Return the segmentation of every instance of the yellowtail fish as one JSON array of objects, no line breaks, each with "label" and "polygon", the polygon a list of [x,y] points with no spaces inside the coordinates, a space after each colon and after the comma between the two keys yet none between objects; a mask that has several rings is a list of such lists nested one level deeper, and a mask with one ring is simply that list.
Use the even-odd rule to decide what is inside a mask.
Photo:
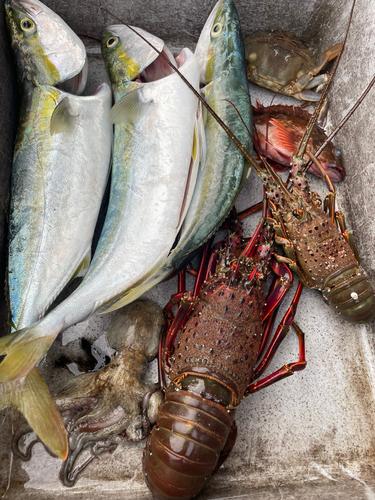
[{"label": "yellowtail fish", "polygon": [[[115,93],[117,102],[112,113],[114,121],[122,123],[115,126],[115,139],[110,199],[105,222],[95,254],[83,282],[68,298],[38,322],[31,326],[18,331],[11,337],[5,337],[1,353],[7,355],[0,365],[0,389],[11,382],[15,385],[30,373],[47,351],[60,331],[80,321],[85,320],[103,306],[117,299],[135,283],[144,278],[165,260],[178,232],[184,210],[183,201],[188,188],[189,173],[192,157],[197,100],[177,74],[170,74],[168,69],[168,75],[150,83],[123,81],[123,88]],[[120,34],[116,27],[105,32],[102,46],[114,49],[119,54],[118,67],[130,66],[135,76],[142,76],[143,64],[134,57],[130,60],[126,49],[128,41],[126,34]],[[199,66],[193,54],[185,48],[179,58],[181,71],[195,88],[199,89]],[[40,434],[29,419],[30,424],[45,443],[51,448],[51,431]],[[53,451],[60,456],[66,457],[66,448],[55,447]],[[54,434],[63,440],[66,431],[56,427]],[[9,394],[0,395],[1,407],[9,400]],[[45,422],[49,415],[38,418]],[[53,422],[48,421],[49,430],[53,426]],[[110,42],[113,38],[116,42],[115,47]],[[150,63],[156,58],[153,54]],[[24,406],[18,405],[23,412]]]},{"label": "yellowtail fish", "polygon": [[[91,242],[108,176],[112,143],[112,127],[106,122],[112,100],[109,86],[103,83],[92,96],[80,97],[58,89],[57,85],[78,93],[84,89],[87,71],[86,52],[82,42],[58,16],[38,0],[8,0],[5,5],[8,26],[17,63],[22,93],[22,104],[12,169],[12,176],[7,289],[8,289],[11,327],[16,330],[28,327],[43,317],[51,303],[70,280],[87,269],[90,261]],[[35,368],[26,378],[22,376],[16,384],[0,384],[0,408],[11,405],[21,410],[41,438],[46,433],[50,434],[49,447],[60,456],[65,456],[67,451],[61,419],[39,372]],[[0,340],[0,353],[5,352],[14,337],[6,337]],[[54,431],[55,426],[60,426],[60,434]]]},{"label": "yellowtail fish", "polygon": [[[117,305],[126,305],[188,263],[195,251],[205,243],[220,226],[231,209],[248,173],[248,165],[241,154],[212,116],[208,114],[204,128],[206,142],[203,148],[203,158],[192,198],[181,231],[179,241],[159,270],[138,286],[133,288]],[[219,0],[213,9],[202,30],[195,52],[200,64],[200,77],[201,93],[210,106],[231,129],[245,147],[251,152],[251,141],[248,133],[232,104],[236,107],[248,127],[252,131],[252,118],[250,100],[247,88],[246,65],[242,34],[236,8],[231,0]]]}]

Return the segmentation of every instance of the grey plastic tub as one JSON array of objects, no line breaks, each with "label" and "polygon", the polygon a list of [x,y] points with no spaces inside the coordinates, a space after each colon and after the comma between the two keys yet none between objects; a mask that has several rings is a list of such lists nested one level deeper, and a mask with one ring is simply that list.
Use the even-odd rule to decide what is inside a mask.
[{"label": "grey plastic tub", "polygon": [[[238,437],[231,456],[213,478],[200,497],[204,499],[240,498],[247,499],[375,499],[375,482],[374,325],[352,326],[343,321],[323,303],[320,293],[304,289],[296,320],[305,333],[308,365],[304,371],[249,397],[241,403],[237,413]],[[58,479],[60,461],[49,456],[41,445],[36,445],[31,461],[24,463],[12,456],[10,445],[12,432],[22,420],[14,410],[1,412],[0,461],[1,465],[0,494],[5,498],[54,498],[61,495],[78,499],[111,498],[151,499],[143,480],[141,466],[143,443],[131,444],[117,449],[113,455],[104,456],[89,466],[72,489],[63,488]],[[335,143],[342,152],[347,173],[346,179],[338,188],[338,206],[345,212],[348,224],[353,233],[364,267],[375,285],[375,226],[373,220],[375,201],[375,163],[374,118],[375,93],[373,89],[364,103],[337,137]],[[300,0],[248,1],[240,0],[236,2],[245,36],[260,29],[288,29],[309,43],[316,53],[342,40],[351,4],[350,0]],[[163,38],[175,54],[184,46],[194,48],[201,29],[216,0],[155,1],[130,0],[126,2],[105,1],[105,7],[135,26],[139,26]],[[358,0],[345,52],[330,93],[329,126],[337,123],[353,104],[375,72],[375,4],[374,0]],[[0,136],[2,165],[0,172],[1,204],[1,284],[5,275],[7,198],[12,152],[17,122],[18,96],[14,71],[4,23],[4,12],[1,8],[1,132]],[[91,341],[104,337],[110,315],[97,317],[71,328],[61,335],[41,366],[52,391],[58,390],[71,375],[66,368],[51,368],[62,352],[69,356],[69,340],[85,335]],[[103,27],[116,22],[87,0],[79,2],[46,0],[47,4],[66,20],[77,33],[99,37]],[[101,81],[107,80],[98,44],[87,41],[90,70],[87,92],[91,92]],[[298,359],[298,345],[295,335],[291,332],[277,353],[269,372]],[[241,209],[259,200],[261,196],[260,184],[252,173],[236,205]],[[146,295],[163,306],[177,285],[175,280],[158,286]],[[267,103],[272,97],[272,93],[251,85],[252,98]],[[1,298],[1,333],[7,333],[5,296]],[[327,190],[323,181],[314,181],[313,186],[323,197]],[[248,232],[256,223],[256,216],[247,224]],[[292,102],[292,100],[277,98],[276,102]]]}]

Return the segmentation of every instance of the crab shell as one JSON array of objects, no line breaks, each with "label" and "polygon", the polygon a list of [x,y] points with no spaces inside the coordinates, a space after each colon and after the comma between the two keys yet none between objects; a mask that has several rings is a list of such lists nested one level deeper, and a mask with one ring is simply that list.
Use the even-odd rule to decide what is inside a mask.
[{"label": "crab shell", "polygon": [[258,32],[248,37],[245,41],[245,49],[247,64],[247,75],[249,80],[256,84],[269,89],[275,92],[280,92],[286,95],[293,95],[301,90],[301,87],[295,83],[302,75],[307,74],[317,65],[317,61],[313,54],[289,33],[278,31],[270,31],[266,32]]}]

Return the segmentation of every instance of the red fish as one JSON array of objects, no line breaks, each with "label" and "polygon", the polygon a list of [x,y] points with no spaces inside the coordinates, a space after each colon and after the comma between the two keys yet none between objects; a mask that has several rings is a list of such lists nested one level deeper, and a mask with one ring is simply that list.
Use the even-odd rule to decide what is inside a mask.
[{"label": "red fish", "polygon": [[[267,149],[268,159],[273,163],[277,163],[276,170],[280,171],[290,167],[291,160],[297,149],[310,117],[310,113],[297,106],[276,105],[268,107],[264,107],[257,100],[257,107],[253,107],[253,116],[255,132],[255,138],[259,146],[262,153],[265,154],[266,144],[267,122],[268,124]],[[332,181],[342,181],[346,174],[340,159],[341,154],[330,141],[319,156],[319,160]],[[327,137],[323,129],[315,125],[307,147],[313,154],[315,153]],[[316,166],[312,165],[308,171],[317,176],[321,177],[320,173]]]}]

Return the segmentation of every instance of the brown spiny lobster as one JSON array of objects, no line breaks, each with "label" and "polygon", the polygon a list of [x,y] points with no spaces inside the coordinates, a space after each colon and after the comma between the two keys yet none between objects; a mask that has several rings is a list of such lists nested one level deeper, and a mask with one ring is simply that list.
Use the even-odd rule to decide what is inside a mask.
[{"label": "brown spiny lobster", "polygon": [[[198,494],[208,480],[224,462],[236,441],[235,409],[245,396],[305,368],[304,335],[293,320],[303,285],[299,284],[294,298],[270,342],[275,315],[286,292],[292,285],[292,275],[288,267],[277,262],[273,255],[274,231],[267,218],[267,201],[263,205],[263,216],[253,236],[245,246],[241,237],[241,224],[237,221],[237,230],[231,233],[225,244],[210,253],[210,243],[205,246],[193,293],[185,291],[184,278],[179,281],[179,291],[166,308],[167,312],[179,300],[180,306],[163,341],[159,360],[162,372],[167,374],[171,382],[166,391],[157,422],[147,442],[143,460],[145,480],[156,499],[190,499]],[[288,332],[292,324],[299,339],[299,361],[285,365],[274,373],[256,382],[268,366],[279,345]],[[263,289],[272,268],[276,275],[267,295]]]}]

